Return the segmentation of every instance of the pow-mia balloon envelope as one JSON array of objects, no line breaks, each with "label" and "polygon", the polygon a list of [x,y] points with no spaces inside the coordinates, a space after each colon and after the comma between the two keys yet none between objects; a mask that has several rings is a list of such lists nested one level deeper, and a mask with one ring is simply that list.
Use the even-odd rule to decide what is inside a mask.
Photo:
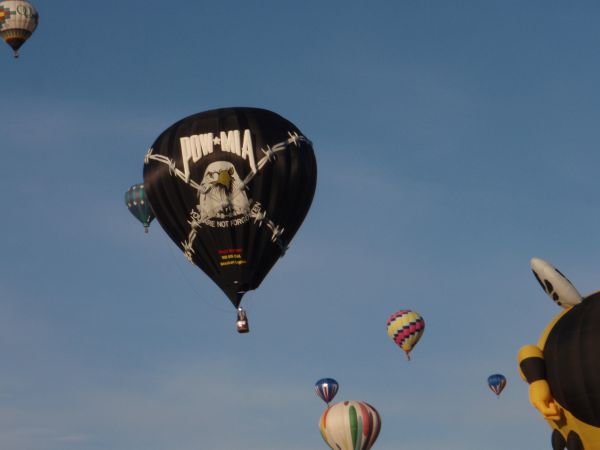
[{"label": "pow-mia balloon envelope", "polygon": [[308,212],[315,192],[317,171],[316,162],[311,142],[291,122],[270,111],[253,108],[226,108],[195,114],[174,124],[159,136],[145,156],[144,183],[147,197],[159,223],[190,260],[199,267],[223,290],[234,305],[238,308],[244,292],[257,288],[280,256],[284,253]]}]

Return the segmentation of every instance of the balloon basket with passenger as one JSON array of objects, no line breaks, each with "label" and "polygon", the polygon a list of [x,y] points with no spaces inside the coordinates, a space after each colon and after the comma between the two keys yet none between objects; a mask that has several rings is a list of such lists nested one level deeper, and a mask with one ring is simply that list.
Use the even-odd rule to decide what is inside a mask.
[{"label": "balloon basket with passenger", "polygon": [[238,333],[248,333],[249,331],[249,327],[247,315],[243,308],[239,307],[238,307],[237,311],[237,315],[236,328]]}]

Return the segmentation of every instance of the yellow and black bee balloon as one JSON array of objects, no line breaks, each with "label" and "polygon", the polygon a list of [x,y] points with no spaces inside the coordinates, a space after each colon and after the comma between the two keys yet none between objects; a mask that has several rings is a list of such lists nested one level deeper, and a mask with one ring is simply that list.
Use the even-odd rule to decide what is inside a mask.
[{"label": "yellow and black bee balloon", "polygon": [[551,443],[553,450],[600,450],[600,291],[582,297],[569,280],[549,263],[539,258],[533,258],[530,263],[534,274],[544,290],[564,310],[553,318],[542,333],[537,345],[527,345],[519,350],[518,359],[521,376],[529,383],[529,395],[530,401],[552,428]]}]

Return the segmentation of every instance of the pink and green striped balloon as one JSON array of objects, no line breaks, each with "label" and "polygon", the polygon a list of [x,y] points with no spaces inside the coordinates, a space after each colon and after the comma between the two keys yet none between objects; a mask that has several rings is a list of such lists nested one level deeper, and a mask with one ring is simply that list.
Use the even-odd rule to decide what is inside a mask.
[{"label": "pink and green striped balloon", "polygon": [[333,405],[327,408],[321,416],[319,425],[322,437],[329,447],[334,450],[368,450],[373,446],[379,434],[381,425],[381,420],[378,412],[370,404],[360,401],[344,401]]}]

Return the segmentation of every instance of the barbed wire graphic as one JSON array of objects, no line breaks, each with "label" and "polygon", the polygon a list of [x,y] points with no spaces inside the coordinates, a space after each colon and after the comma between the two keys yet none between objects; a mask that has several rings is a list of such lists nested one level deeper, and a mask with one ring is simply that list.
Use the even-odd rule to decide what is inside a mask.
[{"label": "barbed wire graphic", "polygon": [[[238,192],[231,193],[233,198],[248,189],[248,185],[260,171],[270,163],[276,162],[277,153],[284,151],[292,146],[297,147],[302,143],[310,144],[310,140],[295,132],[288,132],[289,138],[272,146],[258,149],[263,155],[258,162],[256,170],[251,171],[238,186]],[[239,220],[239,224],[252,220],[260,227],[264,225],[272,232],[271,241],[278,246],[284,255],[288,247],[281,237],[285,229],[275,223],[267,217],[267,212],[262,207],[261,202],[250,200],[251,206],[247,215]],[[164,155],[153,154],[154,149],[150,148],[145,156],[144,161],[146,165],[152,160],[168,166],[170,175],[178,178],[198,192],[202,192],[202,186],[192,179],[186,176],[184,172],[176,167],[176,162]],[[193,246],[199,230],[203,225],[207,225],[206,220],[201,218],[199,213],[194,209],[190,213],[188,223],[191,228],[186,241],[181,242],[184,254],[189,261],[193,263],[193,256],[195,252]]]}]

